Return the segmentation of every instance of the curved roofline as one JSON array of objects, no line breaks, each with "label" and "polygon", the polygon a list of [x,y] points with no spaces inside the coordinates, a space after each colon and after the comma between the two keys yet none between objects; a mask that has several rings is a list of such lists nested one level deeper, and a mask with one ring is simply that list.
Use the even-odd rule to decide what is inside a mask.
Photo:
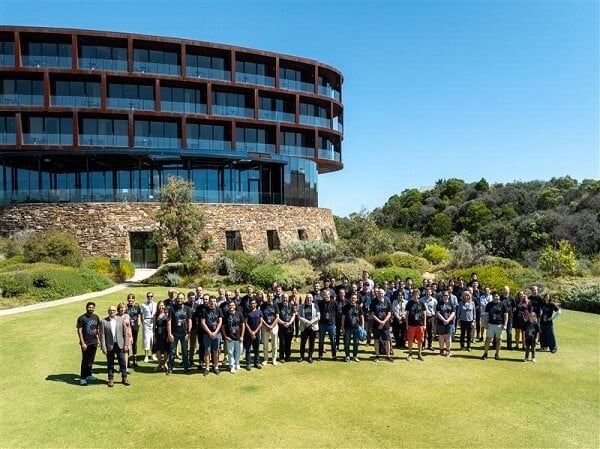
[{"label": "curved roofline", "polygon": [[277,57],[282,57],[289,60],[318,66],[331,71],[340,76],[342,83],[344,79],[341,71],[332,66],[313,59],[295,56],[287,54],[239,46],[224,44],[188,39],[168,37],[155,35],[132,33],[72,28],[39,27],[29,26],[7,25],[0,25],[0,32],[18,32],[66,34],[82,34],[103,37],[121,38],[126,39],[131,38],[175,44],[197,45],[207,47],[224,50],[246,51],[264,56]]}]

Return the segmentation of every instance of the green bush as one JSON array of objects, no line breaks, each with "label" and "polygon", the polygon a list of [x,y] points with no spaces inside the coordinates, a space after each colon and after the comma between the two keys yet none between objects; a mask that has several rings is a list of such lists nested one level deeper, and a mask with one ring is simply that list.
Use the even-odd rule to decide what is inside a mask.
[{"label": "green bush", "polygon": [[166,274],[165,278],[165,282],[166,286],[171,287],[176,287],[182,284],[182,278],[179,274],[172,272],[170,272]]},{"label": "green bush", "polygon": [[114,282],[122,282],[133,277],[135,270],[133,263],[125,259],[119,259],[119,267],[117,268],[110,264],[111,258],[103,257],[99,257],[85,260],[83,266],[111,278]]},{"label": "green bush", "polygon": [[417,270],[426,271],[431,269],[431,265],[429,261],[422,257],[413,255],[409,253],[403,252],[398,251],[391,254],[392,266],[398,267],[411,268]]},{"label": "green bush", "polygon": [[39,300],[49,300],[72,296],[104,289],[112,285],[112,280],[92,270],[85,268],[81,269],[53,264],[42,263],[24,264],[12,267],[16,270],[0,273],[0,288],[5,296],[31,298]]},{"label": "green bush", "polygon": [[470,279],[471,273],[477,273],[479,282],[482,287],[489,287],[492,291],[499,292],[505,285],[509,286],[512,294],[514,294],[520,290],[534,284],[539,284],[540,275],[537,271],[524,268],[508,268],[501,266],[476,266],[454,271],[453,275],[454,278],[461,276],[465,279]]},{"label": "green bush", "polygon": [[261,265],[255,268],[251,274],[250,281],[254,284],[265,289],[269,289],[275,281],[285,290],[291,290],[293,287],[300,288],[315,281],[318,278],[312,267],[311,263],[305,259],[297,259],[288,263],[278,265],[272,264]]},{"label": "green bush", "polygon": [[41,262],[51,263],[68,266],[77,267],[81,265],[82,259],[81,251],[78,243],[72,235],[58,230],[51,230],[44,234],[32,233],[28,234],[23,244],[23,252],[26,262],[32,263]]},{"label": "green bush", "polygon": [[155,273],[151,276],[143,281],[144,284],[155,285],[165,285],[167,273],[176,273],[180,276],[185,276],[186,266],[181,262],[174,262],[161,265]]},{"label": "green bush", "polygon": [[214,265],[218,273],[222,275],[227,275],[231,283],[241,283],[249,281],[252,270],[262,263],[260,258],[251,254],[241,251],[226,251],[214,258]]},{"label": "green bush", "polygon": [[367,257],[367,261],[372,264],[376,268],[380,268],[392,266],[394,265],[391,254],[387,253],[379,254]]},{"label": "green bush", "polygon": [[22,241],[18,239],[13,237],[3,238],[0,237],[0,258],[4,258],[8,259],[12,258],[16,256],[22,256],[23,252],[23,246]]},{"label": "green bush", "polygon": [[330,278],[341,279],[345,277],[349,279],[352,282],[362,278],[362,273],[365,269],[370,272],[374,269],[373,265],[361,258],[350,258],[339,261],[333,262],[327,265],[323,271],[321,276],[324,278]]},{"label": "green bush", "polygon": [[402,279],[405,279],[410,276],[413,280],[414,285],[421,285],[423,280],[423,273],[418,270],[410,268],[392,266],[388,267],[376,269],[371,272],[371,279],[376,283],[382,283],[386,281],[390,281],[398,277]]},{"label": "green bush", "polygon": [[255,268],[251,273],[251,282],[255,285],[266,289],[271,287],[273,283],[282,277],[284,273],[282,265],[277,265],[267,264],[265,265],[261,265]]},{"label": "green bush", "polygon": [[600,284],[596,283],[590,283],[588,284],[578,285],[565,292],[562,296],[562,304],[564,308],[579,311],[600,314]]},{"label": "green bush", "polygon": [[5,268],[13,266],[17,264],[21,264],[25,263],[25,261],[24,256],[20,255],[16,256],[13,256],[9,258],[5,259],[0,259],[0,271]]},{"label": "green bush", "polygon": [[281,254],[284,261],[291,261],[297,259],[307,259],[315,267],[322,267],[328,264],[336,256],[336,247],[332,244],[316,240],[298,240],[292,242],[281,249]]},{"label": "green bush", "polygon": [[442,246],[433,243],[426,245],[423,251],[423,257],[433,264],[437,264],[444,263],[449,261],[449,250]]},{"label": "green bush", "polygon": [[592,275],[596,276],[600,276],[600,256],[596,256],[592,261],[592,263],[590,267],[590,271]]},{"label": "green bush", "polygon": [[518,262],[512,259],[500,257],[492,256],[484,256],[482,259],[482,265],[497,266],[508,269],[520,269],[524,267]]}]

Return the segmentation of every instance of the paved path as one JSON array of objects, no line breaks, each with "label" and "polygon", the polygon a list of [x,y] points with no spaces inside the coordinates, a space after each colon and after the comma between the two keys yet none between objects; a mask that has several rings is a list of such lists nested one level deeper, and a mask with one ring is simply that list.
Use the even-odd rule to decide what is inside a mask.
[{"label": "paved path", "polygon": [[0,310],[0,317],[22,313],[52,307],[58,306],[75,302],[87,300],[108,294],[124,290],[131,286],[139,283],[143,280],[151,276],[156,270],[152,269],[136,269],[134,277],[123,283],[118,284],[104,290],[80,295],[66,298],[39,303],[21,307],[17,307],[9,309]]}]

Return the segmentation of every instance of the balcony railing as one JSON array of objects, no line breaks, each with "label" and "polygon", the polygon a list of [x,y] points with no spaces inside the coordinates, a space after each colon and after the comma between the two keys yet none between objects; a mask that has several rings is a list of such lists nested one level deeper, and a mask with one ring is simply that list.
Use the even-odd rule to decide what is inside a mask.
[{"label": "balcony railing", "polygon": [[44,95],[14,94],[0,94],[0,105],[13,106],[44,106]]},{"label": "balcony railing", "polygon": [[280,88],[285,89],[305,92],[314,93],[314,83],[308,83],[300,81],[291,80],[283,78],[280,78]]},{"label": "balcony railing", "polygon": [[253,84],[258,85],[275,87],[275,79],[274,77],[262,75],[236,72],[236,82],[241,83]]},{"label": "balcony railing", "polygon": [[97,108],[101,107],[101,101],[100,97],[80,96],[52,96],[51,99],[52,106],[72,107],[79,108]]},{"label": "balcony railing", "polygon": [[170,75],[177,76],[181,74],[181,66],[177,64],[171,64],[157,63],[147,62],[133,61],[133,71],[143,73],[152,73]]},{"label": "balcony railing", "polygon": [[332,160],[337,162],[341,162],[341,153],[335,151],[322,149],[319,149],[319,159],[323,159]]},{"label": "balcony railing", "polygon": [[79,134],[79,144],[88,146],[109,147],[129,147],[129,139],[127,135],[110,135],[88,134]]},{"label": "balcony railing", "polygon": [[338,101],[341,101],[341,95],[339,91],[329,86],[325,86],[319,85],[318,88],[318,92],[319,94],[327,97],[332,98]]},{"label": "balcony railing", "polygon": [[101,70],[118,71],[122,71],[127,72],[128,69],[126,60],[120,60],[97,58],[93,58],[79,57],[79,68],[87,70]]},{"label": "balcony railing", "polygon": [[134,146],[137,148],[153,148],[176,149],[181,148],[181,138],[154,137],[150,137],[146,136],[145,137],[137,136],[134,139]]},{"label": "balcony railing", "polygon": [[72,134],[59,134],[37,133],[23,133],[23,144],[26,145],[69,145],[69,146],[73,144],[73,138]]},{"label": "balcony railing", "polygon": [[284,155],[300,157],[310,157],[310,158],[314,157],[315,151],[314,153],[314,148],[310,147],[306,147],[289,145],[280,145],[280,154]]},{"label": "balcony railing", "polygon": [[72,57],[54,56],[40,56],[22,55],[22,62],[23,66],[32,67],[48,67],[71,68],[72,66]]},{"label": "balcony railing", "polygon": [[236,146],[237,150],[240,150],[250,152],[267,153],[274,154],[277,147],[273,144],[262,143],[250,142],[237,141]]},{"label": "balcony railing", "polygon": [[187,148],[190,149],[208,150],[213,151],[231,151],[231,142],[229,141],[214,140],[200,139],[195,139],[187,138]]},{"label": "balcony railing", "polygon": [[14,133],[0,133],[0,145],[11,145],[16,144],[16,134]]},{"label": "balcony railing", "polygon": [[179,102],[167,101],[161,101],[161,111],[166,112],[176,112],[188,114],[207,114],[207,105],[200,103]]},{"label": "balcony railing", "polygon": [[295,123],[295,114],[291,113],[276,111],[267,110],[259,109],[259,119],[269,120],[274,121],[279,121],[291,123]]},{"label": "balcony railing", "polygon": [[186,75],[189,77],[193,77],[209,79],[229,81],[231,80],[231,71],[222,70],[218,69],[214,69],[199,67],[192,67],[188,66],[186,69]]},{"label": "balcony railing", "polygon": [[107,100],[107,107],[110,108],[120,109],[139,110],[155,110],[155,101],[153,100],[138,99],[126,98],[119,98],[109,97]]},{"label": "balcony railing", "polygon": [[228,106],[212,105],[212,115],[226,116],[230,116],[246,118],[254,118],[254,108],[249,108],[233,106]]},{"label": "balcony railing", "polygon": [[307,125],[311,125],[326,128],[331,128],[331,120],[327,118],[318,117],[306,115],[299,115],[299,123]]},{"label": "balcony railing", "polygon": [[14,66],[15,62],[15,59],[14,55],[4,54],[0,54],[0,66]]}]

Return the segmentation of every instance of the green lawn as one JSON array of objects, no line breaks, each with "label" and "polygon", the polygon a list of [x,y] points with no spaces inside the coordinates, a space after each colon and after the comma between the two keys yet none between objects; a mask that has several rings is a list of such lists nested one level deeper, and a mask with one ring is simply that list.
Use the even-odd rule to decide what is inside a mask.
[{"label": "green lawn", "polygon": [[[130,376],[132,387],[106,388],[105,358],[99,351],[94,371],[101,380],[82,388],[76,380],[79,371],[80,355],[75,329],[76,317],[85,310],[83,302],[0,319],[0,447],[104,448],[111,447],[267,447],[330,448],[465,447],[570,447],[599,448],[600,442],[600,316],[566,311],[556,323],[558,354],[538,353],[538,364],[521,362],[522,353],[504,351],[502,361],[480,361],[479,343],[473,353],[458,353],[450,359],[428,354],[424,362],[414,361],[344,363],[327,361],[304,364],[291,363],[256,371],[205,377],[199,374],[166,376],[152,371],[153,365],[142,366]],[[122,301],[130,290],[143,299],[147,287],[137,288],[96,299],[98,314],[104,318],[107,306]],[[164,297],[165,288],[154,288],[157,297]],[[370,348],[361,347],[361,356],[366,359]]]}]

